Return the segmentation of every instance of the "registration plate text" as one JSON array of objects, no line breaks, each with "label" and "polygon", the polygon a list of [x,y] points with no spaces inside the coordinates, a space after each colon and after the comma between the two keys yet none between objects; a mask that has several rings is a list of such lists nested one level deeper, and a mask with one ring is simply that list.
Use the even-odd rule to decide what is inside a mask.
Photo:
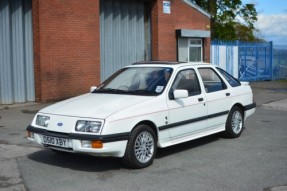
[{"label": "registration plate text", "polygon": [[43,138],[43,142],[44,144],[56,146],[61,147],[68,148],[68,140],[63,138],[54,137],[46,136],[44,134]]}]

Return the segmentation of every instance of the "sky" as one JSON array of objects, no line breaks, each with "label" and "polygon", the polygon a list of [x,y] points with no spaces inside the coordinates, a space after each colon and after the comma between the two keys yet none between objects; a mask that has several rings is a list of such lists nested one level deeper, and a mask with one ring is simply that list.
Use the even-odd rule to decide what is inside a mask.
[{"label": "sky", "polygon": [[257,18],[258,18],[257,22],[255,23],[255,27],[260,30],[259,37],[260,37],[268,41],[273,41],[274,46],[275,45],[283,45],[287,46],[287,0],[242,0],[243,5],[244,4],[255,4],[256,9],[258,14]]}]

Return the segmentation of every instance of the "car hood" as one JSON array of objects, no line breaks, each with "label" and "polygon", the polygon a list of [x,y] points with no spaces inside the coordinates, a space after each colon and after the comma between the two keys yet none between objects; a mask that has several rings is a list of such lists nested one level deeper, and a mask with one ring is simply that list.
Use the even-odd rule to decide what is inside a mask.
[{"label": "car hood", "polygon": [[80,117],[94,118],[98,118],[103,119],[121,110],[143,102],[153,98],[153,96],[140,96],[130,95],[108,94],[101,94],[91,93],[83,95],[73,98],[54,104],[43,109],[39,112],[43,113],[55,115],[60,115]]}]

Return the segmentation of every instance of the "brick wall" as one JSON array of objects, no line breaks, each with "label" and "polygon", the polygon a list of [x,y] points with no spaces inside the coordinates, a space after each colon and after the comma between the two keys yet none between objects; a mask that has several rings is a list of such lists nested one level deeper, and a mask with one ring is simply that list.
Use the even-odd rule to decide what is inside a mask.
[{"label": "brick wall", "polygon": [[88,0],[82,1],[76,0],[33,0],[33,30],[34,52],[35,79],[36,95],[36,102],[46,102],[63,99],[81,94],[89,91],[89,86],[100,84],[100,57],[99,0]]},{"label": "brick wall", "polygon": [[[153,2],[152,9],[152,60],[177,60],[177,40],[175,30],[178,29],[203,30],[209,31],[210,22],[210,18],[209,18],[181,0],[171,0],[171,14],[163,14],[163,0],[157,0]],[[210,38],[206,38],[208,39],[204,39],[204,61],[210,62]]]},{"label": "brick wall", "polygon": [[[100,81],[100,31],[99,0],[87,0],[83,1],[77,0],[32,0],[33,22],[34,60],[35,74],[36,102],[47,102],[59,100],[78,95],[89,91],[89,87],[93,85],[99,85]],[[152,7],[152,60],[177,60],[177,41],[175,31],[177,29],[209,30],[210,21],[208,17],[199,12],[181,0],[171,0],[171,14],[163,14],[163,0],[153,0]],[[208,63],[209,59],[210,45],[210,39],[204,39],[204,55]]]}]

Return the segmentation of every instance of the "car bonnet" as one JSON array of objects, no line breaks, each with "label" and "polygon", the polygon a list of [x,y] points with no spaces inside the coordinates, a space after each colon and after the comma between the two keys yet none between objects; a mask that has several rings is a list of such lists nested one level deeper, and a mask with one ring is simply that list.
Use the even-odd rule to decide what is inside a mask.
[{"label": "car bonnet", "polygon": [[94,94],[90,93],[92,94],[87,94],[73,98],[54,104],[43,109],[39,112],[43,113],[55,115],[59,115],[76,117],[93,118],[104,119],[118,111],[153,98],[153,96],[145,96],[125,95],[103,94]]}]

